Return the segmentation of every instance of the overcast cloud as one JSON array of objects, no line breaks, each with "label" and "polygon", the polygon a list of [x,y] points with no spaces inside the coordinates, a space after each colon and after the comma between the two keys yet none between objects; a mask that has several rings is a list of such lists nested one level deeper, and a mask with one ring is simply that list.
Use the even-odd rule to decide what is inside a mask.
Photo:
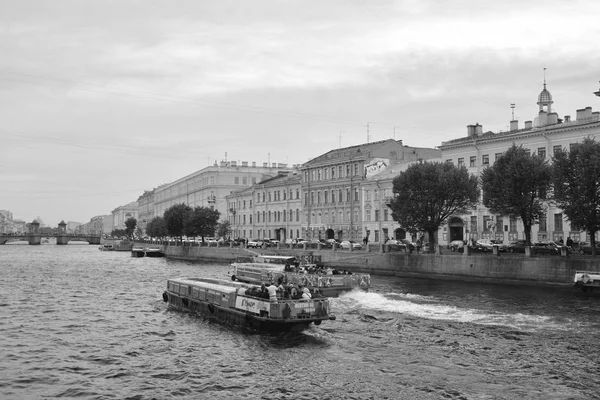
[{"label": "overcast cloud", "polygon": [[479,122],[486,131],[506,130],[511,118],[510,103],[516,103],[515,115],[521,124],[537,115],[536,101],[543,84],[543,67],[558,115],[575,115],[575,110],[589,106],[600,110],[600,99],[591,94],[599,88],[600,55],[598,51],[600,3],[596,1],[385,1],[93,1],[0,1],[0,209],[10,209],[16,217],[30,222],[37,216],[53,227],[61,220],[83,222],[136,199],[145,190],[172,181],[225,158],[229,160],[299,164],[332,149],[367,142],[367,122],[371,141],[395,137],[410,146],[435,147],[447,140],[466,136],[466,125]]}]

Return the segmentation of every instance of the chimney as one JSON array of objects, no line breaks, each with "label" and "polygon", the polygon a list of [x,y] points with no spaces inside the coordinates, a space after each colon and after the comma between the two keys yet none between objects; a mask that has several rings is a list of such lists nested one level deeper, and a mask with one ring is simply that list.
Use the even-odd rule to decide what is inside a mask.
[{"label": "chimney", "polygon": [[475,133],[475,126],[473,125],[467,125],[467,129],[468,137],[470,137],[474,135]]},{"label": "chimney", "polygon": [[578,109],[576,112],[576,120],[579,120],[585,118],[585,109]]},{"label": "chimney", "polygon": [[256,167],[256,163],[254,160],[252,163],[252,167]]},{"label": "chimney", "polygon": [[478,122],[475,126],[475,134],[478,135],[482,135],[483,133],[482,128],[482,124],[481,126]]},{"label": "chimney", "polygon": [[592,113],[592,118],[594,118],[596,120],[600,119],[600,111],[597,111]]},{"label": "chimney", "polygon": [[277,167],[277,163],[272,163],[272,167],[275,168]]},{"label": "chimney", "polygon": [[525,129],[531,129],[532,127],[532,121],[525,121]]},{"label": "chimney", "polygon": [[267,162],[263,162],[263,167],[266,168],[268,167],[268,163]]},{"label": "chimney", "polygon": [[586,107],[585,110],[585,118],[591,118],[592,114],[592,107]]},{"label": "chimney", "polygon": [[514,120],[510,121],[510,131],[514,131],[518,130],[518,120]]},{"label": "chimney", "polygon": [[538,126],[543,126],[547,125],[547,112],[543,110],[540,110],[538,116]]},{"label": "chimney", "polygon": [[565,115],[564,117],[564,121],[565,123],[570,122],[570,115]]},{"label": "chimney", "polygon": [[547,124],[557,124],[558,122],[558,115],[556,112],[552,112],[547,115]]},{"label": "chimney", "polygon": [[224,161],[221,161],[220,163],[220,167],[224,167],[228,164]]},{"label": "chimney", "polygon": [[246,161],[242,161],[242,167],[248,167],[248,162]]},{"label": "chimney", "polygon": [[232,167],[236,167],[237,165],[237,161],[231,161],[231,165]]}]

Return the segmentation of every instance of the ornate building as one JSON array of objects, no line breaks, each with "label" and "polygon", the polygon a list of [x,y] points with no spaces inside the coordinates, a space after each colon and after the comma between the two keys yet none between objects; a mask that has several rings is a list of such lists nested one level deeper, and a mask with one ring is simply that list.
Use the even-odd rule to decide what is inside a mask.
[{"label": "ornate building", "polygon": [[[304,216],[302,235],[308,239],[317,238],[336,238],[342,240],[362,240],[366,234],[363,211],[365,211],[364,187],[368,175],[391,164],[436,158],[440,157],[441,151],[430,148],[418,148],[406,146],[400,141],[390,139],[381,141],[332,150],[305,163],[301,169],[302,175],[303,211]],[[373,207],[374,203],[369,203],[369,207]],[[391,185],[388,189],[391,196]]]},{"label": "ornate building", "polygon": [[[465,165],[471,173],[479,176],[483,169],[493,164],[496,159],[512,145],[522,146],[542,158],[551,160],[553,154],[559,149],[569,149],[588,136],[593,137],[600,134],[600,112],[592,112],[592,107],[587,107],[576,111],[576,118],[572,120],[570,115],[566,115],[562,118],[552,109],[553,99],[544,82],[543,88],[538,97],[539,113],[533,120],[525,121],[524,128],[520,129],[516,120],[510,121],[510,130],[506,132],[484,132],[480,124],[467,125],[467,136],[445,142],[440,146],[443,160],[460,165]],[[440,244],[455,240],[494,238],[508,242],[525,238],[522,224],[518,218],[493,214],[481,204],[467,215],[457,215],[450,219],[447,231],[441,231]],[[574,241],[586,241],[585,233],[572,229],[561,210],[551,202],[547,202],[547,213],[532,230],[532,241],[537,241],[565,239],[570,236]]]}]

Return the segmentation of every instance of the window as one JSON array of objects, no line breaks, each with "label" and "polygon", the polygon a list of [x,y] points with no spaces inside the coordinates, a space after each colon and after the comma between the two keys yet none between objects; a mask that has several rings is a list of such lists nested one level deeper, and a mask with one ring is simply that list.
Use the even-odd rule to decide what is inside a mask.
[{"label": "window", "polygon": [[458,166],[461,167],[465,165],[464,162],[464,158],[458,158]]},{"label": "window", "polygon": [[470,167],[475,167],[476,165],[476,156],[471,156],[470,159]]},{"label": "window", "polygon": [[321,169],[317,170],[317,180],[320,181],[321,179]]},{"label": "window", "polygon": [[496,216],[496,232],[503,232],[504,229],[503,224],[503,217],[501,216]]},{"label": "window", "polygon": [[343,201],[342,194],[342,189],[339,189],[338,192],[338,202],[342,202]]},{"label": "window", "polygon": [[271,192],[268,192],[268,202],[271,202]]},{"label": "window", "polygon": [[270,210],[268,213],[268,222],[272,222],[272,214]]},{"label": "window", "polygon": [[540,147],[542,148],[538,148],[537,154],[538,152],[538,157],[544,159],[546,158],[546,148],[544,147]]},{"label": "window", "polygon": [[354,200],[357,201],[359,200],[359,191],[358,187],[355,187],[354,194]]},{"label": "window", "polygon": [[305,205],[308,205],[308,192],[305,192]]},{"label": "window", "polygon": [[384,221],[388,221],[388,210],[386,207],[383,211],[383,219]]},{"label": "window", "polygon": [[242,179],[242,183],[243,185],[247,185],[247,177],[243,177]]},{"label": "window", "polygon": [[346,190],[346,201],[349,202],[350,202],[351,198],[350,190],[348,187]]},{"label": "window", "polygon": [[333,189],[331,192],[331,203],[335,203],[335,192]]},{"label": "window", "polygon": [[260,221],[260,212],[257,212],[256,220],[258,224]]},{"label": "window", "polygon": [[243,215],[243,223],[245,226],[246,222],[246,215]]},{"label": "window", "polygon": [[347,164],[346,167],[346,177],[349,177],[351,173],[351,168],[350,164]]},{"label": "window", "polygon": [[358,164],[356,163],[354,163],[354,174],[355,176],[358,175]]},{"label": "window", "polygon": [[539,219],[539,231],[547,231],[547,219],[546,215],[541,215]]},{"label": "window", "polygon": [[370,201],[371,200],[370,197],[370,192],[369,190],[365,190],[365,199],[366,201]]},{"label": "window", "polygon": [[296,209],[296,220],[297,222],[300,221],[300,213],[299,209]]},{"label": "window", "polygon": [[296,199],[299,199],[300,198],[300,194],[299,189],[296,189]]},{"label": "window", "polygon": [[239,177],[234,177],[234,184],[238,185],[239,183]]},{"label": "window", "polygon": [[452,164],[452,159],[447,159],[446,162]]},{"label": "window", "polygon": [[321,204],[321,193],[319,190],[317,193],[317,204]]},{"label": "window", "polygon": [[375,215],[374,213],[375,219],[375,221],[379,221],[379,216],[380,210],[375,210]]},{"label": "window", "polygon": [[517,232],[517,218],[513,216],[511,216],[509,220],[509,230],[512,232]]},{"label": "window", "polygon": [[482,165],[489,165],[489,155],[487,154],[483,155],[482,156]]},{"label": "window", "polygon": [[365,210],[365,215],[366,219],[364,219],[368,222],[372,221],[371,220],[371,211],[372,210],[369,209]]},{"label": "window", "polygon": [[483,218],[483,231],[485,232],[489,232],[493,221],[491,217],[492,216],[485,215]]},{"label": "window", "polygon": [[328,193],[329,193],[326,189],[323,194],[324,194],[324,203],[327,204],[328,202]]},{"label": "window", "polygon": [[379,232],[380,231],[376,230],[374,232],[374,240],[375,242],[379,242],[380,238],[379,240]]},{"label": "window", "polygon": [[331,170],[331,179],[334,179],[335,177],[335,167],[332,167]]},{"label": "window", "polygon": [[284,190],[283,193],[283,200],[286,200],[287,193],[288,192]]},{"label": "window", "polygon": [[473,232],[477,232],[477,216],[471,216],[470,223],[470,231]]},{"label": "window", "polygon": [[557,231],[563,231],[563,222],[562,213],[557,213],[559,214],[554,214],[554,230]]},{"label": "window", "polygon": [[315,193],[313,192],[311,192],[311,204],[314,204],[315,202]]},{"label": "window", "polygon": [[379,190],[374,190],[374,199],[375,201],[379,201]]},{"label": "window", "polygon": [[557,155],[558,152],[562,150],[562,146],[560,145],[556,145],[554,146],[553,147],[553,154],[556,155]]},{"label": "window", "polygon": [[339,166],[338,167],[338,178],[341,178],[342,176],[343,169],[341,165]]}]

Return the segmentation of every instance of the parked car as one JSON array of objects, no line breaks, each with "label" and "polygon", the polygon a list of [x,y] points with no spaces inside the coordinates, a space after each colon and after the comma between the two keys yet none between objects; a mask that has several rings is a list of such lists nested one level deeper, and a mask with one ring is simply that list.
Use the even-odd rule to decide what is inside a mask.
[{"label": "parked car", "polygon": [[351,246],[352,248],[353,249],[362,249],[362,244],[359,243],[354,241],[345,240],[340,243],[340,247],[343,249],[350,249]]},{"label": "parked car", "polygon": [[324,239],[313,239],[311,240],[311,244],[313,247],[317,247],[320,244],[322,248],[330,248],[332,247],[331,243],[328,242]]},{"label": "parked car", "polygon": [[525,253],[525,249],[527,245],[525,240],[518,240],[511,242],[508,246],[508,252],[513,253]]},{"label": "parked car", "polygon": [[415,250],[416,246],[417,245],[408,239],[400,239],[400,243],[401,242],[407,246],[408,250],[413,251]]},{"label": "parked car", "polygon": [[476,241],[472,247],[472,251],[479,252],[492,252],[493,250],[493,244],[491,240],[489,239],[480,239]]},{"label": "parked car", "polygon": [[464,251],[464,244],[465,244],[463,240],[453,240],[455,241],[451,241],[449,245],[450,250],[454,252],[460,252]]},{"label": "parked car", "polygon": [[263,246],[263,241],[258,239],[250,239],[249,241],[248,239],[247,246],[249,248],[259,248]]},{"label": "parked car", "polygon": [[491,241],[493,245],[495,245],[499,246],[499,251],[502,252],[507,252],[508,250],[508,245],[505,245],[502,240],[496,240],[492,239]]},{"label": "parked car", "polygon": [[388,240],[385,244],[389,249],[391,251],[402,251],[407,249],[407,245],[401,241],[392,239]]},{"label": "parked car", "polygon": [[537,242],[539,243],[534,243],[531,248],[531,254],[534,255],[541,254],[556,255],[560,255],[560,251],[558,247],[556,245],[548,243],[549,242]]},{"label": "parked car", "polygon": [[327,239],[326,241],[329,245],[330,248],[332,248],[334,244],[339,248],[340,242],[340,240],[332,238],[331,239]]},{"label": "parked car", "polygon": [[[582,242],[579,244],[579,248],[578,250],[579,254],[592,254],[592,248],[590,243]],[[595,245],[596,249],[596,255],[600,255],[600,243],[596,243]]]}]

